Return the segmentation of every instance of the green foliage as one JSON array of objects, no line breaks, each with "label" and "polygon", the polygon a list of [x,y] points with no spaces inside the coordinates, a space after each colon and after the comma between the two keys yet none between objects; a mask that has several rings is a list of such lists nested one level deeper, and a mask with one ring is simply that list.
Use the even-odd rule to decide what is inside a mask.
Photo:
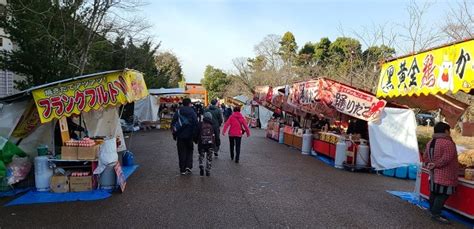
[{"label": "green foliage", "polygon": [[313,58],[315,62],[319,64],[324,66],[328,63],[330,56],[330,54],[329,49],[331,45],[331,41],[327,38],[321,38],[321,39],[318,43],[314,44],[314,53]]},{"label": "green foliage", "polygon": [[369,64],[374,63],[378,63],[395,55],[395,49],[384,45],[380,45],[382,46],[374,46],[370,47],[363,52],[362,55],[364,63]]},{"label": "green foliage", "polygon": [[351,38],[343,37],[339,37],[330,45],[329,49],[331,56],[332,62],[335,63],[343,63],[349,60],[350,61],[358,57],[362,54],[360,42],[358,40]]},{"label": "green foliage", "polygon": [[[167,52],[158,54],[155,58],[155,61],[157,72],[156,80],[154,80],[152,85],[157,88],[163,87],[167,88],[174,87],[178,87],[178,83],[184,79],[181,65],[179,61],[175,55],[169,52]],[[148,81],[147,84],[148,86]]]},{"label": "green foliage", "polygon": [[290,32],[286,32],[283,36],[280,42],[280,48],[279,53],[281,56],[286,65],[292,64],[296,57],[297,47],[298,49],[297,44],[294,35]]},{"label": "green foliage", "polygon": [[231,82],[231,80],[229,76],[220,69],[216,68],[213,67],[213,66],[207,65],[204,73],[204,77],[201,81],[201,82],[208,92],[209,94],[209,99],[222,98],[224,94],[226,88]]},{"label": "green foliage", "polygon": [[307,42],[301,49],[298,54],[298,56],[297,65],[302,66],[310,64],[312,62],[315,52],[315,47],[311,42]]},{"label": "green foliage", "polygon": [[4,51],[0,57],[0,62],[3,67],[26,77],[25,81],[21,82],[17,85],[19,89],[23,89],[72,76],[76,73],[78,69],[76,55],[74,55],[82,49],[81,36],[84,32],[84,28],[71,16],[79,9],[77,4],[65,5],[61,7],[54,5],[48,0],[25,0],[23,1],[9,1],[6,10],[6,20],[1,20],[0,25],[15,43],[17,48],[9,52]]}]

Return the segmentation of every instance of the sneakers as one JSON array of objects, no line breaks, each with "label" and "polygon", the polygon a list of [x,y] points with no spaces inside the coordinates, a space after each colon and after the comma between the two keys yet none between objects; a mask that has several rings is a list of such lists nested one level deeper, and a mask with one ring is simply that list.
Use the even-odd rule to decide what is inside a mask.
[{"label": "sneakers", "polygon": [[431,219],[439,223],[448,225],[449,223],[450,225],[450,221],[447,219],[441,216],[432,216]]},{"label": "sneakers", "polygon": [[181,172],[181,176],[182,174],[183,176],[188,174],[185,173],[187,172]]},{"label": "sneakers", "polygon": [[191,175],[192,173],[191,169],[190,168],[186,168],[185,171],[186,175]]}]

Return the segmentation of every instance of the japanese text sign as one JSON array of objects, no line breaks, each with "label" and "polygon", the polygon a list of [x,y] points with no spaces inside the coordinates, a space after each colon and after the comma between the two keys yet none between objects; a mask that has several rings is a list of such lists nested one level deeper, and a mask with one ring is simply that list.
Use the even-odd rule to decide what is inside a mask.
[{"label": "japanese text sign", "polygon": [[453,93],[460,91],[469,92],[474,86],[474,39],[460,43],[435,49],[407,57],[398,59],[385,63],[382,67],[377,90],[377,97],[389,97],[436,94],[441,93],[443,94],[449,91]]},{"label": "japanese text sign", "polygon": [[319,114],[334,115],[334,110],[367,121],[373,121],[379,119],[381,112],[386,105],[386,101],[377,99],[376,97],[368,93],[363,92],[348,86],[329,80],[321,78],[321,79],[298,83],[292,85],[288,99],[288,103],[299,108],[306,113]]},{"label": "japanese text sign", "polygon": [[49,122],[55,118],[68,117],[74,114],[78,114],[92,110],[97,110],[101,108],[132,102],[144,98],[149,94],[142,74],[138,72],[130,70],[121,72],[117,72],[106,74],[48,87],[38,89],[33,91],[33,95],[40,119],[42,123]]}]

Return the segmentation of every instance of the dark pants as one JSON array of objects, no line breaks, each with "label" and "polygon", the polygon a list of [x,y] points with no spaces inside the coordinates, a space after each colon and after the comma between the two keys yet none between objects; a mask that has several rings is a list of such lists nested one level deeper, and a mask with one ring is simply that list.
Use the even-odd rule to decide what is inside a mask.
[{"label": "dark pants", "polygon": [[234,158],[234,147],[235,145],[236,154],[235,161],[238,162],[239,160],[240,155],[241,139],[243,138],[239,137],[233,137],[229,136],[230,146],[230,151],[232,161]]},{"label": "dark pants", "polygon": [[192,169],[193,159],[193,143],[192,139],[184,139],[178,138],[177,141],[177,147],[178,151],[179,161],[180,172],[185,172],[186,167],[187,168]]},{"label": "dark pants", "polygon": [[440,194],[433,192],[431,192],[429,200],[430,206],[430,211],[433,216],[440,216],[441,214],[442,209],[445,203],[449,197],[449,195],[445,194]]}]

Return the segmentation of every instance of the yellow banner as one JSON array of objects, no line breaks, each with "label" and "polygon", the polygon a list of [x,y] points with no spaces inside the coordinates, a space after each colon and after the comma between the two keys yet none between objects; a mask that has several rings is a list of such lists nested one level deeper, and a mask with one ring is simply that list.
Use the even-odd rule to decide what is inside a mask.
[{"label": "yellow banner", "polygon": [[450,91],[455,94],[459,91],[463,91],[467,93],[474,88],[474,40],[471,40],[431,50],[411,56],[394,60],[383,64],[377,90],[377,97],[389,97],[408,96],[424,94],[424,95],[441,93],[444,94]]},{"label": "yellow banner", "polygon": [[32,92],[41,122],[45,123],[54,119],[58,119],[65,116],[68,117],[74,114],[78,114],[92,110],[96,110],[105,107],[132,102],[144,98],[149,94],[142,74],[139,72],[131,70],[126,70],[122,72],[116,72],[70,82],[56,85],[35,90]]},{"label": "yellow banner", "polygon": [[39,126],[40,126],[40,119],[37,111],[36,110],[35,103],[34,105],[32,101],[27,107],[23,114],[14,131],[13,130],[12,136],[18,138],[24,138],[28,136],[31,133]]}]

